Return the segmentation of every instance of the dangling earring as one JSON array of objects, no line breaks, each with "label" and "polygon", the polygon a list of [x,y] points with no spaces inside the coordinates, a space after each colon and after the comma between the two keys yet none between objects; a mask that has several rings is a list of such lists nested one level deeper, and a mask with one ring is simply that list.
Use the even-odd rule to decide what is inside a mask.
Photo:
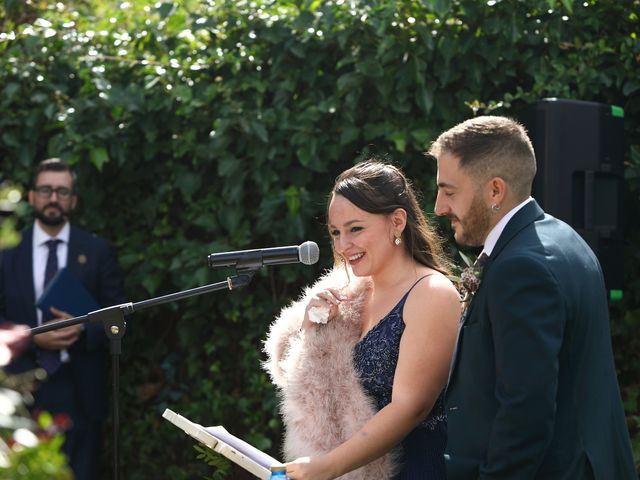
[{"label": "dangling earring", "polygon": [[402,242],[400,235],[399,235],[395,237],[394,243],[396,246],[400,246]]},{"label": "dangling earring", "polygon": [[491,207],[491,208],[494,212],[498,212],[500,210],[501,206],[497,204],[493,204]]}]

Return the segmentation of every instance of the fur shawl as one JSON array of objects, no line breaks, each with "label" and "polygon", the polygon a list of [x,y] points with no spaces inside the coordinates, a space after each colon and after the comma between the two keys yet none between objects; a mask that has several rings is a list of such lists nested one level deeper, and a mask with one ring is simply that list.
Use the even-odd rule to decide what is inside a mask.
[{"label": "fur shawl", "polygon": [[[284,454],[287,462],[303,456],[314,456],[325,454],[350,438],[375,414],[377,410],[362,388],[353,364],[353,350],[361,331],[360,320],[362,307],[369,284],[361,279],[349,280],[344,269],[335,269],[330,271],[304,292],[299,300],[284,308],[271,326],[265,344],[267,359],[264,365],[278,389],[281,397],[281,413],[286,429],[284,445]],[[319,326],[308,331],[300,331],[307,303],[315,293],[328,287],[342,289],[349,298],[339,305],[338,315],[327,324]],[[392,454],[388,454],[340,478],[346,480],[383,479],[392,477],[393,467]]]}]

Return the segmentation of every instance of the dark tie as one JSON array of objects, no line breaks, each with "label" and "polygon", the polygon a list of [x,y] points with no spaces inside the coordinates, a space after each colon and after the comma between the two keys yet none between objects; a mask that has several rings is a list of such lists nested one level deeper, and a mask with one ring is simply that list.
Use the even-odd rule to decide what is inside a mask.
[{"label": "dark tie", "polygon": [[480,256],[476,259],[475,264],[480,270],[481,273],[483,269],[485,264],[489,257],[486,253],[482,252]]},{"label": "dark tie", "polygon": [[[44,282],[43,287],[46,288],[58,270],[58,263],[57,248],[59,243],[63,242],[58,239],[51,239],[45,242],[49,250],[45,270]],[[50,376],[60,367],[60,351],[56,350],[54,351],[42,349],[37,349],[37,360],[41,367],[45,369]],[[48,311],[43,311],[43,322],[53,319],[53,315]]]}]

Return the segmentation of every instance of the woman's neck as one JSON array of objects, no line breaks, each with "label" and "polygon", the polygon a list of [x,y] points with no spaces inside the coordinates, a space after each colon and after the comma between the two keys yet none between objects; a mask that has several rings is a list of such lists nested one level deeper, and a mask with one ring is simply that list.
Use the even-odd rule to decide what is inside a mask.
[{"label": "woman's neck", "polygon": [[407,254],[400,254],[385,265],[384,269],[371,276],[372,286],[374,290],[383,291],[391,290],[408,281],[417,279],[419,272],[420,265],[411,257]]}]

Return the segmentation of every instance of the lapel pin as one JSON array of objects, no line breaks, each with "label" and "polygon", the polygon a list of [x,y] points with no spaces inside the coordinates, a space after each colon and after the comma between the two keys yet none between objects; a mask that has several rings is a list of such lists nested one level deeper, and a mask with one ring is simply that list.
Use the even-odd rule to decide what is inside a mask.
[{"label": "lapel pin", "polygon": [[83,265],[87,263],[87,259],[86,255],[82,254],[80,254],[79,256],[78,254],[77,260],[79,264]]}]

